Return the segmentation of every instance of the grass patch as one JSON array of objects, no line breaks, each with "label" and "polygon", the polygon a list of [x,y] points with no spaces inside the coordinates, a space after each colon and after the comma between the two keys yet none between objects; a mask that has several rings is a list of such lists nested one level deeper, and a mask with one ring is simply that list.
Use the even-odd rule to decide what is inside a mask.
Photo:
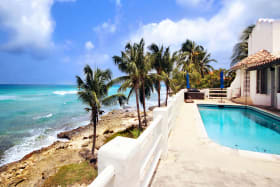
[{"label": "grass patch", "polygon": [[110,141],[116,137],[119,136],[125,137],[132,138],[136,139],[137,138],[141,135],[144,130],[145,129],[141,129],[140,131],[140,135],[139,132],[139,131],[138,127],[131,127],[127,129],[126,130],[115,133],[110,136],[106,138],[105,143],[109,142]]},{"label": "grass patch", "polygon": [[97,175],[97,172],[95,168],[88,163],[89,162],[84,161],[84,162],[66,165],[61,167],[57,173],[53,176],[47,178],[43,186],[46,187],[53,186],[57,186],[66,187],[66,186],[78,183],[79,184],[88,184],[92,182]]}]

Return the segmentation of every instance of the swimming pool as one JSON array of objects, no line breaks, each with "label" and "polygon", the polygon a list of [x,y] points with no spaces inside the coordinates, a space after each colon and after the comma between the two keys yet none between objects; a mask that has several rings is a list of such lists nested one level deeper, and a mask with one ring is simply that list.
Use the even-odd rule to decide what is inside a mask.
[{"label": "swimming pool", "polygon": [[238,106],[226,105],[222,106],[214,105],[197,105],[203,122],[209,138],[215,142],[220,144],[226,146],[236,149],[246,150],[258,152],[276,154],[280,154],[280,121],[277,117],[273,117],[272,115],[256,109],[252,108],[247,108],[243,106]]}]

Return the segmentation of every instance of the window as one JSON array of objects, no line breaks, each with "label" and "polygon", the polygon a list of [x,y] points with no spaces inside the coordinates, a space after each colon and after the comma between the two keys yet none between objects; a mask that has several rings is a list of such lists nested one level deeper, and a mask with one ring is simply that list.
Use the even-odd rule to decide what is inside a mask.
[{"label": "window", "polygon": [[262,70],[257,70],[257,93],[263,94],[267,94],[267,69],[260,69]]}]

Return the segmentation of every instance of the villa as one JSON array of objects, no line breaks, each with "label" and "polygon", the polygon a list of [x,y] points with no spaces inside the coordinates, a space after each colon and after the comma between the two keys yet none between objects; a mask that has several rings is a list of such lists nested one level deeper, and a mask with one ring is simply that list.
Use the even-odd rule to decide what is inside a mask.
[{"label": "villa", "polygon": [[280,109],[280,20],[264,19],[259,19],[249,38],[248,43],[248,57],[234,65],[231,69],[236,71],[236,76],[235,80],[231,83],[231,98],[241,98],[245,99],[249,103],[254,105],[269,106],[275,108]]}]

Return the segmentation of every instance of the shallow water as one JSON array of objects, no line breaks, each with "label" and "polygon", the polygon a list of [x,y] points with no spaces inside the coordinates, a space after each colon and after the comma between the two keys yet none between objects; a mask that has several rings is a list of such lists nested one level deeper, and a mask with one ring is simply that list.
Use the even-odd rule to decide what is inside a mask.
[{"label": "shallow water", "polygon": [[[84,106],[77,96],[77,90],[76,86],[66,85],[0,85],[0,165],[21,159],[25,155],[36,149],[39,149],[49,145],[57,140],[57,133],[75,128],[79,126],[86,125],[89,117],[88,113],[84,111]],[[147,102],[147,106],[151,106],[157,104],[157,97],[154,93]],[[105,106],[102,108],[106,113],[114,109],[121,109],[117,104],[109,107]],[[119,86],[113,86],[109,91],[109,95],[117,93]],[[128,105],[134,108],[135,104],[135,100],[133,95]],[[162,92],[162,99],[165,99],[165,90],[163,87]]]},{"label": "shallow water", "polygon": [[199,109],[205,128],[210,139],[222,145],[237,149],[259,152],[276,154],[280,154],[280,121],[263,114],[254,110],[244,108],[232,107],[227,107],[221,108],[214,106],[206,106],[200,105]]}]

